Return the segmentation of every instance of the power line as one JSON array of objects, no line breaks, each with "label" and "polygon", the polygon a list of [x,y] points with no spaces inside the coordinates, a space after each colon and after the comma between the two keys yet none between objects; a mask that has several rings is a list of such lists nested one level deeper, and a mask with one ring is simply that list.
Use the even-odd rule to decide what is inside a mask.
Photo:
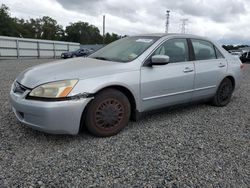
[{"label": "power line", "polygon": [[181,33],[185,33],[186,32],[186,28],[188,20],[187,18],[183,18],[185,19],[180,19],[181,23]]},{"label": "power line", "polygon": [[166,22],[165,29],[165,33],[168,33],[169,27],[169,20],[170,14],[170,10],[167,10],[166,13]]}]

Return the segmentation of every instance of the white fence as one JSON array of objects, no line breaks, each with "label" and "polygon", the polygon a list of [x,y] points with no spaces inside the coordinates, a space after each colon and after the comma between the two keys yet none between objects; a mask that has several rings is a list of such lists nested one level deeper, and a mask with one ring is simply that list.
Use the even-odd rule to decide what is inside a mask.
[{"label": "white fence", "polygon": [[22,38],[10,37],[0,36],[0,59],[9,58],[55,58],[60,57],[62,52],[72,51],[80,48],[80,44],[78,43],[66,42],[47,40],[43,40],[33,39]]}]

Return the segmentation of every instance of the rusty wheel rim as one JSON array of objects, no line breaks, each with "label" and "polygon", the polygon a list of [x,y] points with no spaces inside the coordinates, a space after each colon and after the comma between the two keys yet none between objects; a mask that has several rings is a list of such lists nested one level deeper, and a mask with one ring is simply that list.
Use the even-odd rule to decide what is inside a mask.
[{"label": "rusty wheel rim", "polygon": [[224,84],[221,88],[219,94],[219,98],[220,102],[224,102],[229,100],[231,95],[232,95],[232,86],[228,84]]},{"label": "rusty wheel rim", "polygon": [[124,117],[124,111],[125,113],[124,107],[121,102],[115,99],[111,98],[109,99],[107,99],[101,102],[96,109],[95,114],[95,121],[96,125],[98,128],[107,130],[117,128],[121,123]]}]

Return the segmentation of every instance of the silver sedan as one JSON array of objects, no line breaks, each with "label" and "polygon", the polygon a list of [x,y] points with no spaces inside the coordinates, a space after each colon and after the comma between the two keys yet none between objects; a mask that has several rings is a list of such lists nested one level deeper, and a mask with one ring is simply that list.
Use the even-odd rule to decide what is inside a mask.
[{"label": "silver sedan", "polygon": [[35,129],[50,133],[61,134],[77,134],[82,126],[86,126],[91,133],[98,136],[108,136],[115,135],[127,125],[130,119],[137,120],[145,112],[174,105],[188,103],[201,100],[210,101],[212,105],[223,107],[229,103],[233,92],[240,85],[243,65],[238,58],[233,57],[219,45],[206,38],[191,35],[169,34],[150,34],[127,37],[119,40],[108,45],[86,58],[77,58],[66,60],[62,60],[29,68],[20,74],[13,83],[10,93],[12,108],[18,120]]}]

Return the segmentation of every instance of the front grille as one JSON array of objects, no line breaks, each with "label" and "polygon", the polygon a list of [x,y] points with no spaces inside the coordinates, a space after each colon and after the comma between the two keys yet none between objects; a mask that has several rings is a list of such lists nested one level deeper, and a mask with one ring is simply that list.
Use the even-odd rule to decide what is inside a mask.
[{"label": "front grille", "polygon": [[13,92],[16,93],[22,94],[28,89],[19,83],[17,82],[16,82],[14,83]]}]

